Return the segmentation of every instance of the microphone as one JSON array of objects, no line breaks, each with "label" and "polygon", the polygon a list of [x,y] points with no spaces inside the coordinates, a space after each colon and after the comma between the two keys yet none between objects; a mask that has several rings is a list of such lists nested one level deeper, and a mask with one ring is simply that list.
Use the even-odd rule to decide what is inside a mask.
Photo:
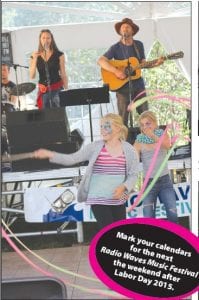
[{"label": "microphone", "polygon": [[123,33],[122,36],[123,39],[127,39],[129,37],[127,33]]},{"label": "microphone", "polygon": [[47,51],[48,50],[48,46],[47,43],[44,43],[43,47],[44,51]]}]

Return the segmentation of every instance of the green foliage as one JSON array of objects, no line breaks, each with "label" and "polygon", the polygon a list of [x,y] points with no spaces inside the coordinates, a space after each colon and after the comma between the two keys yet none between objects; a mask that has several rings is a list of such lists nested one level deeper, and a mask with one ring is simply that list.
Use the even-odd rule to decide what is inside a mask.
[{"label": "green foliage", "polygon": [[67,50],[66,54],[67,60],[67,70],[69,78],[69,82],[74,84],[78,84],[78,87],[84,86],[85,84],[88,86],[96,85],[96,83],[99,83],[99,85],[102,85],[99,66],[97,64],[97,60],[101,54],[102,55],[105,51],[105,49],[73,49],[71,50]]},{"label": "green foliage", "polygon": [[[185,97],[190,98],[191,94],[191,85],[183,75],[177,65],[175,60],[166,60],[161,66],[149,69],[144,69],[142,73],[146,83],[146,89],[156,91],[158,90],[171,96],[181,97]],[[187,122],[187,111],[185,107],[181,104],[175,102],[165,98],[164,101],[158,100],[153,100],[149,101],[149,108],[155,112],[161,125],[170,124],[174,122],[178,123],[182,129],[181,134],[184,135],[190,135],[189,130]],[[168,54],[160,43],[156,41],[153,46],[151,51],[146,59],[149,61]],[[134,118],[136,122],[139,115],[135,114]],[[172,136],[176,134],[175,132],[171,132]],[[186,143],[181,141],[180,143]]]}]

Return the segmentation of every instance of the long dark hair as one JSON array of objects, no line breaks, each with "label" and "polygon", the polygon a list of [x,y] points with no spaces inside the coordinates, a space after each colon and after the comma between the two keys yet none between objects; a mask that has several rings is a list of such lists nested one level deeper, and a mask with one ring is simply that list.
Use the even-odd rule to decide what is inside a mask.
[{"label": "long dark hair", "polygon": [[55,42],[52,32],[48,29],[44,29],[42,30],[41,31],[39,37],[39,41],[38,52],[42,52],[43,51],[43,47],[41,43],[41,36],[43,33],[47,33],[50,34],[51,38],[50,50],[55,51],[59,51],[59,50]]}]

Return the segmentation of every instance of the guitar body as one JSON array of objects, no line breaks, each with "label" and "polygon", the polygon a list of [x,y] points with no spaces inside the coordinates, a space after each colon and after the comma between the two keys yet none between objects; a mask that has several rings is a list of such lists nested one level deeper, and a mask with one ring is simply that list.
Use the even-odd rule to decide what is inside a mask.
[{"label": "guitar body", "polygon": [[[113,66],[119,69],[125,73],[123,74],[129,74],[127,73],[129,64],[130,66],[130,77],[126,75],[126,78],[122,80],[117,78],[113,73],[102,68],[101,71],[102,79],[104,83],[105,84],[109,85],[109,89],[112,91],[116,91],[119,89],[128,82],[130,78],[130,80],[134,80],[140,78],[141,76],[141,69],[144,68],[156,66],[158,59],[153,60],[151,61],[140,63],[136,57],[130,57],[129,59],[121,60],[109,60],[109,63]],[[185,54],[181,51],[174,53],[164,56],[160,57],[164,60],[171,59],[175,59],[182,58]]]},{"label": "guitar body", "polygon": [[[102,81],[103,79],[104,84],[108,84],[111,91],[116,91],[124,85],[129,81],[129,77],[128,76],[124,79],[123,80],[119,79],[112,73],[103,69],[101,69]],[[136,69],[137,66],[139,66],[139,62],[137,58],[133,57],[130,57],[129,60],[131,67],[135,68],[135,72],[134,70],[133,75],[130,76],[131,80],[133,80],[137,79],[141,77],[141,69]],[[127,68],[128,64],[128,60],[127,59],[125,60],[110,60],[109,63],[115,67],[123,71]]]}]

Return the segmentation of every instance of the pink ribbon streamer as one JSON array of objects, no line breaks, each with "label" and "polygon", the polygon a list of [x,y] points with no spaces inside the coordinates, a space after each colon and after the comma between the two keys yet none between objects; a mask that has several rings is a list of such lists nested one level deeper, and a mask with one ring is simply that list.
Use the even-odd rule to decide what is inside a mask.
[{"label": "pink ribbon streamer", "polygon": [[[186,106],[190,107],[190,98],[182,97],[178,97],[164,93],[159,90],[144,90],[138,94],[132,101],[129,105],[127,109],[129,111],[131,111],[133,109],[133,105],[134,103],[137,99],[141,100],[142,98],[139,98],[141,96],[146,93],[146,94],[150,93],[154,93],[157,95],[146,96],[146,98],[151,97],[151,100],[154,100],[166,98],[172,101],[173,101],[185,104]],[[143,96],[143,100],[144,98]]]},{"label": "pink ribbon streamer", "polygon": [[35,264],[28,258],[24,255],[22,251],[20,251],[20,250],[10,238],[6,233],[4,229],[2,227],[2,235],[7,241],[9,245],[10,243],[10,245],[22,259],[23,259],[32,267],[41,273],[42,273],[46,276],[52,277],[54,276],[50,273],[41,268]]},{"label": "pink ribbon streamer", "polygon": [[[41,268],[30,260],[30,259],[25,256],[22,252],[10,238],[7,234],[3,228],[2,229],[2,235],[6,240],[8,243],[22,259],[24,259],[30,266],[38,271],[48,277],[51,277],[59,280],[65,284],[66,284],[78,287],[77,285],[73,284],[70,283],[70,282],[58,277],[53,275],[52,273],[48,272]],[[108,293],[101,291],[98,289],[87,289],[90,293],[98,295],[103,295],[108,296],[113,299],[118,298],[121,299],[126,299],[126,297],[121,298],[121,296],[115,295],[114,298],[112,298],[113,296]]]},{"label": "pink ribbon streamer", "polygon": [[135,97],[132,101],[133,102],[137,99],[142,95],[148,93],[146,92],[148,91],[144,90],[137,95]]},{"label": "pink ribbon streamer", "polygon": [[[190,106],[190,103],[188,99],[183,97],[178,97],[170,95],[164,94],[159,94],[161,95],[152,96],[153,99],[157,99],[168,98],[170,100],[177,102],[183,103],[188,106]],[[186,102],[188,103],[185,103]]]},{"label": "pink ribbon streamer", "polygon": [[159,96],[167,98],[165,97],[167,97],[173,100],[179,100],[190,103],[190,98],[184,97],[179,97],[171,95],[165,93],[160,90],[144,90],[137,95],[136,96],[132,101],[134,102],[135,100],[141,96],[141,95],[147,93],[145,94],[151,93],[158,94],[156,95],[152,95],[153,99],[155,97],[159,98]]}]

